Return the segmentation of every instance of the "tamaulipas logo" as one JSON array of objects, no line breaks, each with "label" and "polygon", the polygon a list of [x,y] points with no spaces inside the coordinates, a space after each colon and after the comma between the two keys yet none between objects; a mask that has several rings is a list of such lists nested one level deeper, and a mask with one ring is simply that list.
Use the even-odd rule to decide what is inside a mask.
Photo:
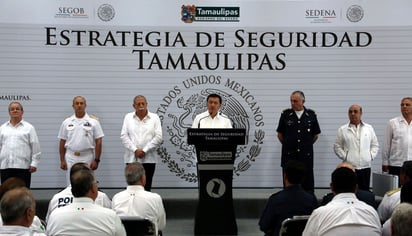
[{"label": "tamaulipas logo", "polygon": [[186,23],[191,23],[195,21],[202,22],[239,22],[240,14],[240,7],[221,7],[223,6],[215,7],[204,6],[186,5],[182,5],[181,10],[181,20]]}]

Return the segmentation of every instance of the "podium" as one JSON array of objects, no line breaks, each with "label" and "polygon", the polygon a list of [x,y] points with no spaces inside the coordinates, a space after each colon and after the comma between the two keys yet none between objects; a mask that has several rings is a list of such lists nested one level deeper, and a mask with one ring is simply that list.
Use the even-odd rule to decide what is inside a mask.
[{"label": "podium", "polygon": [[195,219],[195,235],[237,235],[237,227],[233,203],[232,185],[233,179],[233,167],[237,146],[246,143],[246,129],[219,129],[189,128],[187,132],[188,144],[195,145],[197,157],[197,170],[199,194],[199,199]]}]

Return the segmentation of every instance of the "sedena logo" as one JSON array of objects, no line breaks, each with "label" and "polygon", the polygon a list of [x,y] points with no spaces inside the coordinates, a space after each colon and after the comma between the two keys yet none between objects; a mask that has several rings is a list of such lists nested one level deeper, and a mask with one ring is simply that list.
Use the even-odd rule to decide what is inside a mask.
[{"label": "sedena logo", "polygon": [[193,21],[208,22],[239,22],[240,12],[240,7],[212,7],[202,6],[186,5],[182,5],[181,10],[181,20],[186,23],[192,23]]}]

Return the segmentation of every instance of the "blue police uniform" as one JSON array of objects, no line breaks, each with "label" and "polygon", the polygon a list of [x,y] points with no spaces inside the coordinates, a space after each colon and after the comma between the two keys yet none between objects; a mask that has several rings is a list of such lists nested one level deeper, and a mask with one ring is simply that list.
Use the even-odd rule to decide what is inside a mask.
[{"label": "blue police uniform", "polygon": [[273,236],[278,235],[281,227],[281,223],[287,218],[292,218],[293,216],[304,215],[310,215],[315,208],[317,208],[318,203],[315,196],[304,191],[300,185],[293,185],[288,187],[283,190],[271,195],[265,208],[260,219],[259,224],[261,231],[265,232],[265,235],[269,236]]},{"label": "blue police uniform", "polygon": [[313,162],[313,137],[321,132],[315,111],[314,111],[305,107],[302,115],[299,119],[294,110],[290,108],[283,111],[279,120],[277,132],[282,134],[283,138],[281,160],[281,166],[284,167],[287,162],[291,160],[296,160],[305,164],[306,168],[306,172],[305,179],[302,185],[304,189],[310,192],[314,192]]}]

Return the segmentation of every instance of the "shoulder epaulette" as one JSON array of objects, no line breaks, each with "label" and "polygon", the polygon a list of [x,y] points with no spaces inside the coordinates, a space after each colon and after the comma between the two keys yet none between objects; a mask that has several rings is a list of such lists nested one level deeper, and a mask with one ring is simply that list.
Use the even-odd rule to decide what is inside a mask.
[{"label": "shoulder epaulette", "polygon": [[100,120],[98,119],[100,118],[92,114],[89,114],[89,117],[96,120]]},{"label": "shoulder epaulette", "polygon": [[396,188],[398,189],[394,189],[387,192],[386,194],[389,196],[393,195],[395,193],[400,191],[402,189],[400,188]]},{"label": "shoulder epaulette", "polygon": [[306,110],[311,113],[315,113],[316,115],[316,112],[314,110],[310,109],[307,108]]},{"label": "shoulder epaulette", "polygon": [[291,112],[292,109],[291,108],[287,108],[283,110],[282,113],[286,113]]}]

